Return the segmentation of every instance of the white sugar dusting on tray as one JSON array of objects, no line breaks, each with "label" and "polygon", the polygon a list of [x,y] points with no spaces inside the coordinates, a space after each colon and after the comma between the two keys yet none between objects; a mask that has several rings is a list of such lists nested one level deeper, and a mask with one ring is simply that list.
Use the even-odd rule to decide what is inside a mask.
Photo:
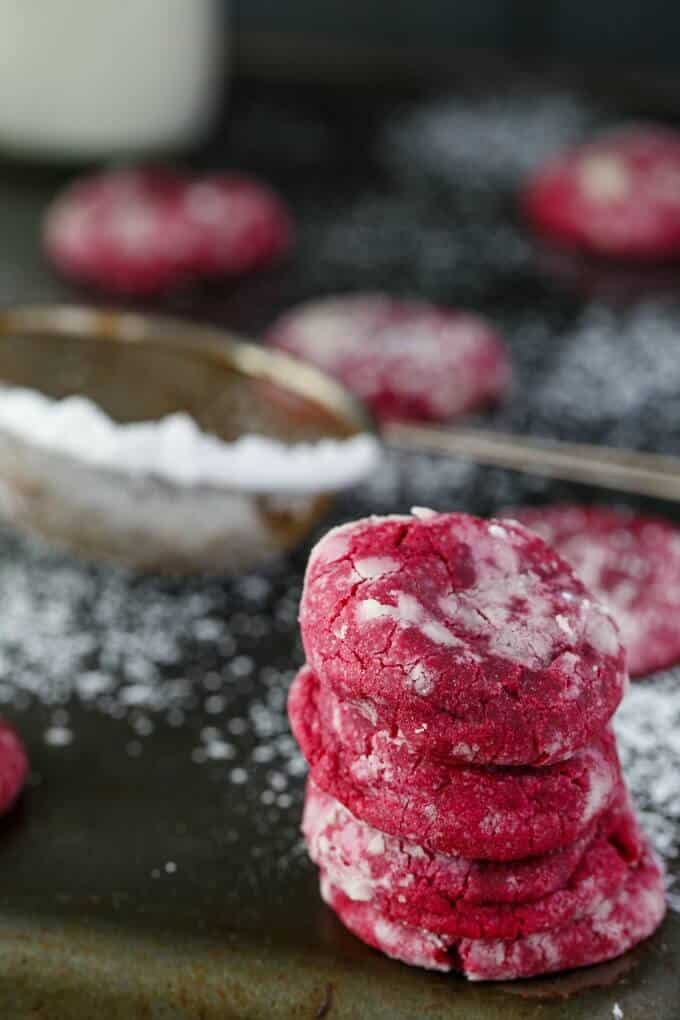
[{"label": "white sugar dusting on tray", "polygon": [[[677,858],[680,853],[680,670],[676,669],[658,677],[637,682],[632,685],[615,717],[614,726],[617,735],[619,752],[627,781],[635,800],[643,824],[660,856],[669,859]],[[669,892],[669,904],[680,912],[680,893],[672,883]]]},{"label": "white sugar dusting on tray", "polygon": [[570,93],[554,93],[484,97],[473,99],[456,96],[434,103],[425,103],[388,125],[381,144],[387,162],[397,169],[416,175],[424,170],[445,178],[472,171],[490,183],[507,185],[509,181],[515,181],[566,145],[582,138],[592,126],[595,119],[591,110]]},{"label": "white sugar dusting on tray", "polygon": [[20,388],[0,388],[0,428],[27,442],[100,468],[135,476],[152,476],[182,486],[205,485],[256,492],[318,492],[343,488],[358,482],[375,468],[380,458],[380,443],[368,433],[344,439],[322,439],[316,442],[288,444],[263,435],[245,435],[233,442],[226,442],[201,430],[193,418],[184,413],[176,413],[155,421],[120,424],[115,422],[98,406],[87,398],[75,395],[57,401],[33,390]]}]

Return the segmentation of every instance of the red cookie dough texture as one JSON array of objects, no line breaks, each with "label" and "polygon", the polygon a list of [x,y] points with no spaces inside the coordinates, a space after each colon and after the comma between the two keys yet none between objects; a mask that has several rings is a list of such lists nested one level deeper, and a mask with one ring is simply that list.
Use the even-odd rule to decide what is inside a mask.
[{"label": "red cookie dough texture", "polygon": [[243,273],[270,262],[284,252],[290,243],[290,218],[279,200],[268,188],[238,173],[191,177],[161,168],[108,171],[78,180],[52,202],[44,224],[44,246],[49,257],[63,274],[112,292],[141,295],[150,295],[167,290],[189,279]]},{"label": "red cookie dough texture", "polygon": [[341,704],[331,692],[325,702],[316,677],[306,666],[297,677],[290,694],[289,715],[293,732],[312,770],[315,783],[345,804],[353,813],[378,828],[442,853],[503,861],[542,854],[567,846],[582,835],[593,820],[610,805],[620,782],[620,769],[613,735],[607,729],[601,737],[566,760],[546,767],[511,770],[430,762],[399,733],[375,729],[350,703]]},{"label": "red cookie dough texture", "polygon": [[28,761],[23,745],[14,730],[4,721],[0,719],[0,814],[7,812],[13,805],[24,785],[28,769]]},{"label": "red cookie dough texture", "polygon": [[513,510],[509,514],[540,535],[566,560],[596,597],[607,606],[618,623],[622,639],[627,649],[630,676],[638,677],[680,662],[680,530],[664,520],[601,507],[558,506]]},{"label": "red cookie dough texture", "polygon": [[601,903],[590,912],[551,932],[541,932],[511,940],[454,938],[433,933],[423,928],[392,921],[385,917],[372,901],[355,901],[332,885],[325,875],[321,875],[321,894],[349,930],[370,945],[391,957],[413,966],[442,971],[458,970],[472,980],[510,980],[587,966],[617,957],[651,935],[661,922],[665,913],[665,895],[662,871],[652,852],[647,848],[638,864],[629,868],[625,882],[616,896]]},{"label": "red cookie dough texture", "polygon": [[448,420],[497,400],[505,390],[510,378],[509,358],[502,342],[488,322],[475,315],[415,301],[401,301],[382,294],[361,294],[321,299],[293,309],[276,321],[266,334],[268,342],[329,372],[369,404],[378,419]]},{"label": "red cookie dough texture", "polygon": [[[537,932],[553,930],[587,913],[621,890],[631,865],[637,864],[645,846],[624,791],[620,790],[618,805],[602,814],[589,834],[571,845],[569,850],[527,859],[516,865],[493,861],[482,861],[437,854],[412,842],[390,836],[354,817],[342,804],[310,783],[305,804],[303,828],[311,857],[333,886],[355,901],[373,902],[385,917],[436,933],[459,937],[513,939]],[[545,895],[534,895],[547,887]],[[503,894],[511,900],[498,900]]]},{"label": "red cookie dough texture", "polygon": [[405,963],[490,980],[519,978],[592,964],[619,955],[655,931],[665,912],[663,875],[635,819],[622,778],[609,720],[628,681],[616,625],[562,558],[522,525],[420,510],[409,517],[371,518],[332,530],[311,555],[300,609],[307,662],[293,683],[288,701],[291,726],[310,768],[302,828],[310,855],[319,868],[322,896],[350,931],[372,946]]},{"label": "red cookie dough texture", "polygon": [[459,762],[511,765],[548,764],[565,758],[590,741],[604,727],[620,701],[626,682],[624,655],[615,624],[565,562],[531,531],[514,522],[481,521],[469,515],[425,513],[421,516],[370,518],[332,530],[314,549],[309,562],[299,617],[307,660],[317,675],[342,698],[363,702],[381,727],[398,728],[408,741],[428,754]]},{"label": "red cookie dough texture", "polygon": [[598,255],[624,259],[649,261],[673,258],[680,256],[680,134],[660,127],[640,126],[623,130],[560,154],[534,175],[522,197],[524,211],[536,230],[552,241]]}]

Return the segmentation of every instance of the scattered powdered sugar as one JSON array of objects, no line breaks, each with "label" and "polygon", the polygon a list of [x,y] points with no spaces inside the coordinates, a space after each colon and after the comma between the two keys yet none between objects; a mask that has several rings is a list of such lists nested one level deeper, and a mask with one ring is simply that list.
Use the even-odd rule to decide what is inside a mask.
[{"label": "scattered powdered sugar", "polygon": [[587,307],[557,344],[559,351],[552,370],[536,395],[536,414],[552,432],[551,423],[559,422],[561,433],[581,438],[585,429],[590,435],[606,426],[608,438],[620,445],[639,446],[640,435],[659,432],[666,450],[676,433],[677,413],[676,397],[680,387],[680,360],[677,356],[678,316],[673,306],[647,302],[626,311],[595,304]]},{"label": "scattered powdered sugar", "polygon": [[588,769],[589,787],[587,796],[583,811],[583,823],[588,822],[600,813],[610,798],[612,787],[612,779],[610,770],[603,766],[599,760],[590,758],[592,763]]},{"label": "scattered powdered sugar", "polygon": [[419,630],[435,644],[450,646],[459,646],[463,643],[441,623],[428,613],[424,606],[413,596],[403,592],[394,592],[396,605],[384,604],[372,598],[363,600],[358,603],[356,611],[357,620],[362,624],[384,619],[394,620],[398,627],[406,628],[413,627]]},{"label": "scattered powdered sugar", "polygon": [[[680,671],[674,670],[654,678],[634,683],[628,692],[615,718],[614,725],[625,776],[635,800],[643,824],[652,839],[656,849],[665,858],[676,858],[680,850]],[[671,885],[670,902],[676,909],[680,909],[680,893]]]},{"label": "scattered powdered sugar", "polygon": [[[273,326],[273,339],[286,350],[302,358],[307,358],[344,380],[351,389],[370,404],[379,404],[387,391],[399,402],[425,400],[433,417],[444,421],[471,406],[476,406],[505,389],[511,374],[490,325],[478,316],[457,310],[453,312],[427,302],[405,302],[388,295],[360,294],[324,298],[295,308]],[[480,359],[486,363],[484,369],[480,369]]]},{"label": "scattered powdered sugar", "polygon": [[[304,232],[305,245],[315,249],[315,260],[306,267],[305,290],[327,291],[331,279],[334,292],[349,290],[384,290],[396,294],[437,297],[439,291],[445,304],[471,307],[479,298],[486,274],[499,277],[525,272],[532,265],[533,249],[528,238],[511,222],[489,221],[488,213],[477,216],[478,207],[458,210],[444,221],[440,207],[432,208],[429,200],[417,195],[369,195],[358,199],[343,211],[343,215],[328,221],[322,217]],[[451,280],[456,280],[456,291],[451,290]]]},{"label": "scattered powdered sugar", "polygon": [[45,743],[57,747],[62,747],[70,744],[73,738],[73,733],[66,725],[60,725],[53,717],[53,723],[45,732],[44,737]]},{"label": "scattered powdered sugar", "polygon": [[77,395],[56,401],[36,391],[20,388],[0,388],[0,428],[35,445],[78,459],[97,467],[136,476],[154,476],[182,486],[207,485],[248,490],[252,492],[302,492],[331,490],[352,485],[376,468],[380,455],[380,445],[374,437],[364,433],[344,440],[325,439],[314,443],[287,444],[263,435],[245,435],[230,444],[204,431],[185,413],[172,414],[157,421],[126,424],[116,423],[89,399]]},{"label": "scattered powdered sugar", "polygon": [[563,147],[583,138],[595,121],[593,111],[572,94],[562,92],[546,93],[538,96],[533,93],[470,99],[458,96],[424,104],[387,125],[381,144],[381,152],[388,165],[403,174],[416,176],[423,173],[448,180],[464,178],[466,186],[470,188],[469,175],[474,172],[488,186],[507,187],[509,183],[518,183],[524,175]]}]

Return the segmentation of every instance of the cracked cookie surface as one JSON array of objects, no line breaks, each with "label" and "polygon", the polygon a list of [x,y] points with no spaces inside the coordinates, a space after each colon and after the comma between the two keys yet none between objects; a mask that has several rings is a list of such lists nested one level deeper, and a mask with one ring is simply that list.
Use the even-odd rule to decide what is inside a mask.
[{"label": "cracked cookie surface", "polygon": [[566,761],[543,767],[498,768],[433,762],[411,746],[401,734],[377,728],[354,703],[343,701],[322,685],[310,667],[303,667],[292,685],[289,697],[289,715],[293,732],[309,764],[314,783],[343,803],[353,814],[382,831],[443,853],[484,859],[509,860],[544,854],[569,844],[580,837],[613,800],[622,778],[613,735],[609,729]]},{"label": "cracked cookie surface", "polygon": [[411,516],[372,517],[333,529],[316,545],[309,560],[299,618],[308,663],[341,698],[358,701],[383,729],[399,730],[413,747],[421,747],[430,756],[451,761],[498,765],[547,764],[564,759],[586,744],[604,727],[619,703],[627,681],[625,656],[615,623],[568,566],[541,538],[514,521],[487,521],[459,513],[439,514],[422,510]]}]

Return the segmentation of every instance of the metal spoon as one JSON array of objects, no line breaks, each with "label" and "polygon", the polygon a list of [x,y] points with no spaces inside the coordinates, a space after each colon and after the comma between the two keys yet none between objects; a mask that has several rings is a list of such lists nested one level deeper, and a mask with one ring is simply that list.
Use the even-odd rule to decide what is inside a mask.
[{"label": "metal spoon", "polygon": [[[263,432],[292,442],[329,436],[346,437],[377,429],[365,407],[339,384],[314,367],[221,330],[186,322],[80,307],[31,307],[0,311],[0,382],[33,388],[56,398],[78,392],[93,399],[117,421],[150,420],[183,409],[206,431],[231,441],[245,432]],[[279,492],[267,493],[201,486],[182,491],[156,479],[126,479],[32,447],[0,432],[0,494],[6,518],[90,556],[115,558],[142,568],[184,571],[246,569],[301,540],[327,510],[330,495],[322,491],[284,496]],[[680,500],[680,462],[678,458],[584,444],[574,444],[464,428],[444,428],[406,423],[381,425],[378,435],[387,446],[458,456],[480,463],[673,500]]]},{"label": "metal spoon", "polygon": [[[179,411],[189,413],[203,431],[229,443],[250,432],[296,443],[332,437],[344,439],[373,429],[362,407],[334,381],[286,357],[240,341],[222,332],[191,323],[80,307],[28,307],[0,311],[0,384],[34,390],[56,400],[75,394],[89,398],[118,424],[155,421]],[[211,484],[180,485],[154,474],[140,476],[106,468],[31,441],[30,436],[0,428],[0,513],[15,526],[89,558],[113,560],[145,570],[178,573],[247,570],[299,543],[326,513],[333,497],[322,480],[314,490],[287,492]]]},{"label": "metal spoon", "polygon": [[460,428],[444,429],[407,423],[392,423],[383,427],[382,434],[386,443],[402,449],[434,452],[462,457],[473,462],[597,486],[602,488],[656,497],[674,501],[680,500],[680,458],[625,449],[528,437],[493,431]]}]

